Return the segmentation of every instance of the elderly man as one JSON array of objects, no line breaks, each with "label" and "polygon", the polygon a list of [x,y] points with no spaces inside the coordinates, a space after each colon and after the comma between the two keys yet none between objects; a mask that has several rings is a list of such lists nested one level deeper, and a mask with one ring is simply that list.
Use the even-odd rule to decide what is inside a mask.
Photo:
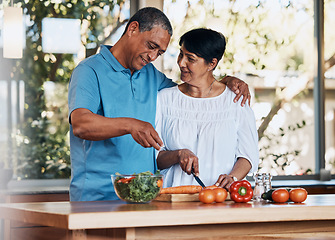
[{"label": "elderly man", "polygon": [[[172,81],[154,67],[152,62],[166,51],[172,34],[172,28],[170,22],[163,12],[155,8],[148,7],[141,9],[130,19],[122,36],[114,46],[102,46],[99,53],[84,60],[73,71],[69,87],[69,110],[72,175],[70,190],[70,201],[90,201],[118,199],[113,189],[110,177],[113,173],[131,174],[146,171],[154,172],[156,168],[154,149],[160,149],[162,142],[154,128],[157,92],[162,89],[176,85]],[[238,99],[242,93],[246,96],[248,92],[247,84],[240,80],[232,77],[228,77],[223,80],[231,88],[236,88]]]}]

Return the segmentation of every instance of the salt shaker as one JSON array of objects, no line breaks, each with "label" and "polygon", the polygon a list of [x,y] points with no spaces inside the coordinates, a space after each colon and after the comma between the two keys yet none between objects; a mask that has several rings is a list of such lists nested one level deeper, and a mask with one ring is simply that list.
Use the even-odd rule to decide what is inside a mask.
[{"label": "salt shaker", "polygon": [[261,201],[262,199],[261,197],[265,190],[263,179],[263,174],[259,173],[257,173],[253,175],[255,182],[255,184],[253,198],[254,201]]}]

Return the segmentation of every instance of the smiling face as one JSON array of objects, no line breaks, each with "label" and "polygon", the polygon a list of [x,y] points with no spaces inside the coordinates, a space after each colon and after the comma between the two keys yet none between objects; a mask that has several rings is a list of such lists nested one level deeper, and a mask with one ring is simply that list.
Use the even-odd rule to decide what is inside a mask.
[{"label": "smiling face", "polygon": [[129,27],[127,32],[128,38],[127,51],[125,54],[124,62],[126,68],[130,69],[132,73],[133,71],[139,70],[147,64],[153,61],[165,52],[169,43],[171,37],[168,32],[168,31],[159,26],[154,27],[149,31],[139,32],[138,22],[132,22]]},{"label": "smiling face", "polygon": [[191,52],[187,51],[183,44],[182,44],[178,58],[177,62],[181,72],[181,79],[183,82],[190,83],[190,81],[194,81],[200,79],[207,79],[207,77],[209,73],[213,68],[211,63],[207,63],[204,59]]}]

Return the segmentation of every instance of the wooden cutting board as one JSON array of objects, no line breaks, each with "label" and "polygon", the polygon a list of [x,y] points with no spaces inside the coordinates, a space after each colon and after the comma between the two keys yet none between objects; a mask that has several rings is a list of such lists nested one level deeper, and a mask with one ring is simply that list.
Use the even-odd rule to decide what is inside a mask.
[{"label": "wooden cutting board", "polygon": [[[197,193],[195,194],[162,194],[158,195],[154,201],[175,202],[198,202],[199,200],[199,194]],[[225,201],[230,200],[230,196],[228,192],[228,195]]]},{"label": "wooden cutting board", "polygon": [[199,201],[199,194],[197,193],[195,194],[161,194],[157,196],[154,200],[155,201],[175,202],[192,202]]}]

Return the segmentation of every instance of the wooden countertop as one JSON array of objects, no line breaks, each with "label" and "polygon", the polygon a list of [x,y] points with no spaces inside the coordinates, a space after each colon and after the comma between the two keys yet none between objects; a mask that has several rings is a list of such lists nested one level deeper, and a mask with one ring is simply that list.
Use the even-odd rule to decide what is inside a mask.
[{"label": "wooden countertop", "polygon": [[300,204],[288,203],[283,204],[250,202],[248,203],[235,203],[231,201],[226,201],[223,203],[207,204],[203,204],[199,202],[178,202],[174,203],[154,201],[148,204],[128,204],[121,201],[77,202],[53,202],[31,203],[0,204],[0,217],[6,219],[15,220],[42,225],[62,228],[71,230],[82,229],[119,228],[161,226],[195,225],[210,224],[266,222],[295,221],[324,220],[335,220],[335,194],[327,195],[309,195],[306,201]]}]

